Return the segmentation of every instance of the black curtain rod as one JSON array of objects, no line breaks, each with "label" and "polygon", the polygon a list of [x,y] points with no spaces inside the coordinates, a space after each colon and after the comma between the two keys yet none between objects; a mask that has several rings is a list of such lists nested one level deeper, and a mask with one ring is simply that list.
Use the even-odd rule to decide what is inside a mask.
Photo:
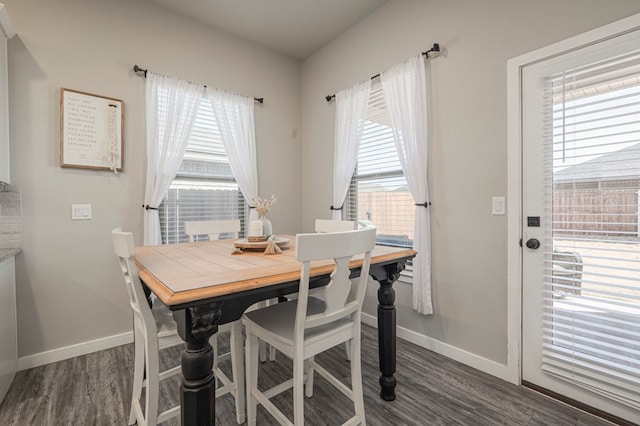
[{"label": "black curtain rod", "polygon": [[[136,74],[143,76],[146,78],[147,76],[148,69],[144,69],[138,66],[139,65],[134,65],[133,69]],[[254,100],[259,103],[262,104],[264,103],[264,98],[255,98],[254,96]],[[208,87],[205,84],[204,87]]]},{"label": "black curtain rod", "polygon": [[[428,50],[424,52],[422,52],[422,55],[426,56],[428,60],[429,58],[429,53],[434,52],[440,52],[440,48],[439,43],[434,43],[431,49]],[[333,99],[335,98],[335,94],[331,95],[327,95],[325,98],[327,102],[329,102]],[[380,76],[380,74],[376,74],[370,78],[372,80]]]}]

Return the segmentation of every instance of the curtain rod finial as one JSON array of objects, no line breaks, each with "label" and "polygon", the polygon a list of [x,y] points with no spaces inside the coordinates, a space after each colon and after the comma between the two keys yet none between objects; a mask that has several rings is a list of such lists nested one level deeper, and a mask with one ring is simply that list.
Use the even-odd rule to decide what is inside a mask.
[{"label": "curtain rod finial", "polygon": [[432,48],[422,53],[428,60],[429,56],[429,53],[435,53],[437,57],[437,55],[441,51],[439,43],[434,43],[432,46]]},{"label": "curtain rod finial", "polygon": [[136,64],[133,69],[136,74],[138,74],[143,73],[145,78],[146,78],[147,74],[147,69],[143,69],[141,68]]},{"label": "curtain rod finial", "polygon": [[329,102],[336,97],[334,96],[336,95],[327,95],[325,98],[327,102]]}]

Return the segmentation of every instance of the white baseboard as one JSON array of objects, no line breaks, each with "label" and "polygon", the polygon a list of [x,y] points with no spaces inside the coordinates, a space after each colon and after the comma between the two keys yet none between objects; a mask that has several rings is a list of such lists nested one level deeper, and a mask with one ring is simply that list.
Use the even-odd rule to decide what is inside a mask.
[{"label": "white baseboard", "polygon": [[[507,366],[487,359],[408,329],[401,327],[397,327],[397,337],[432,351],[499,378],[508,381],[510,377]],[[26,356],[18,359],[18,370],[20,371],[60,361],[133,342],[133,332],[127,332],[120,334],[59,348],[44,352]],[[362,312],[362,322],[377,329],[377,317]]]},{"label": "white baseboard", "polygon": [[64,360],[126,344],[133,342],[133,331],[85,342],[72,345],[22,357],[18,359],[18,370],[20,371]]},{"label": "white baseboard", "polygon": [[[510,381],[510,377],[507,366],[466,351],[432,338],[402,327],[397,327],[396,333],[397,337],[469,366],[476,369],[506,381]],[[377,329],[377,317],[362,312],[362,322]]]}]

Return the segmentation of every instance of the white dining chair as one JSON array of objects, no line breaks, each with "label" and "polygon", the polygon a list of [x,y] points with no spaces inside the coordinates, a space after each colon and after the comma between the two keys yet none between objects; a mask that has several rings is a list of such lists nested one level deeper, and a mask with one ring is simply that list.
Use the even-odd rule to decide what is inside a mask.
[{"label": "white dining chair", "polygon": [[220,220],[198,221],[184,221],[184,232],[189,238],[189,242],[199,241],[200,236],[206,235],[210,241],[216,240],[220,239],[220,234],[231,234],[231,238],[236,238],[241,229],[241,225],[240,220],[235,219],[231,220]]},{"label": "white dining chair", "polygon": [[[180,373],[181,365],[159,372],[159,350],[184,344],[177,332],[177,326],[169,309],[158,300],[150,306],[133,261],[135,249],[132,233],[116,228],[112,232],[114,251],[117,256],[125,282],[134,317],[134,375],[131,407],[128,424],[132,425],[136,423],[140,426],[155,425],[180,415],[180,405],[174,407],[158,413],[159,382]],[[241,325],[238,320],[233,327],[237,339],[230,341],[238,369],[232,366],[234,382],[230,381],[219,368],[215,358],[213,371],[222,386],[216,389],[216,398],[232,392],[236,401],[236,420],[240,425],[245,419],[245,405],[244,370],[242,366],[242,334]],[[143,388],[146,388],[144,406],[143,410],[141,398]]]},{"label": "white dining chair", "polygon": [[[149,304],[138,276],[137,269],[133,263],[134,245],[132,233],[117,228],[112,231],[113,248],[118,259],[125,282],[133,314],[134,326],[134,373],[132,399],[128,423],[132,425],[137,422],[139,426],[155,425],[180,414],[180,405],[158,413],[159,381],[173,376],[180,373],[179,365],[163,372],[159,372],[159,350],[178,345],[183,344],[177,333],[176,324],[169,309],[163,305],[154,303],[152,308]],[[142,409],[141,396],[143,388],[146,388],[144,410]]]},{"label": "white dining chair", "polygon": [[[313,394],[313,376],[316,371],[353,402],[355,415],[343,424],[366,424],[365,418],[361,371],[361,312],[370,265],[371,253],[375,245],[376,229],[367,229],[333,233],[299,234],[296,238],[296,257],[301,263],[301,273],[298,299],[245,313],[247,386],[247,425],[256,425],[257,404],[261,404],[281,425],[304,425],[304,395],[310,398]],[[293,378],[281,384],[264,391],[258,390],[258,339],[264,340],[293,360]],[[350,340],[351,362],[351,389],[315,362],[315,355]],[[311,261],[316,264],[335,265],[328,285],[324,287],[324,296],[322,300],[309,295],[309,284]],[[294,414],[292,423],[269,399],[292,387]],[[349,264],[355,255],[363,255],[360,277],[353,282],[357,289],[356,296],[352,301],[348,298],[352,285]]]},{"label": "white dining chair", "polygon": [[[218,326],[218,332],[210,338],[210,343],[214,351],[213,371],[216,378],[224,385],[216,390],[216,397],[231,392],[235,399],[238,425],[245,421],[244,408],[244,402],[245,398],[242,338],[242,322],[239,320]],[[207,235],[209,241],[219,240],[222,234],[230,235],[230,238],[236,238],[241,229],[240,220],[211,220],[207,221],[184,221],[184,231],[190,242],[196,242],[200,236]],[[230,352],[219,354],[218,338],[224,333],[229,333],[229,342]],[[229,378],[219,366],[219,362],[230,358],[232,368],[232,378]]]}]

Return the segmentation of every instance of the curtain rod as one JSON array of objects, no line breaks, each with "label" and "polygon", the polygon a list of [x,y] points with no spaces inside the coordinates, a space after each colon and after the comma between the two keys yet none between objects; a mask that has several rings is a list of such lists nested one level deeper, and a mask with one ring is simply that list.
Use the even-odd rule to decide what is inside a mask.
[{"label": "curtain rod", "polygon": [[[136,74],[142,76],[146,78],[147,76],[148,69],[144,69],[140,67],[136,64],[135,66],[134,64],[133,70]],[[254,100],[259,103],[262,104],[264,103],[264,98],[255,98],[254,96]],[[205,84],[204,87],[208,87]]]},{"label": "curtain rod", "polygon": [[[439,43],[434,43],[431,49],[428,50],[424,52],[422,52],[422,55],[426,56],[427,59],[429,59],[429,53],[433,52],[437,53],[440,52],[440,47]],[[336,95],[334,94],[332,95],[327,95],[325,98],[327,102],[329,102],[333,99],[334,99]],[[372,80],[380,76],[380,74],[376,74],[370,78]]]}]

